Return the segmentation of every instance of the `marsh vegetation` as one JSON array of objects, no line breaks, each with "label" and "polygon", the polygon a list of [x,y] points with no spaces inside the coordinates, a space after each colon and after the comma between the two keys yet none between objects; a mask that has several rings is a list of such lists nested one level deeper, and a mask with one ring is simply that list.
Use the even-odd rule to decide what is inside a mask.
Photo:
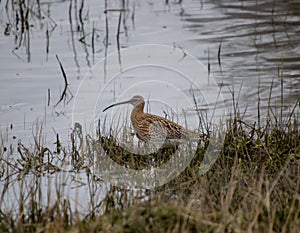
[{"label": "marsh vegetation", "polygon": [[[134,169],[145,169],[145,165],[149,165],[157,155],[162,163],[177,148],[169,148],[148,160],[120,149],[114,140],[100,135],[94,139],[82,133],[78,124],[71,136],[71,146],[64,145],[57,141],[57,149],[53,151],[43,144],[42,138],[39,134],[34,137],[35,144],[29,147],[19,142],[17,149],[6,145],[4,136],[2,136],[1,151],[1,206],[0,227],[2,232],[41,232],[66,231],[93,232],[97,231],[112,232],[137,232],[142,230],[148,232],[192,232],[196,231],[207,232],[235,232],[254,231],[296,232],[299,227],[300,158],[299,101],[291,109],[290,115],[286,118],[271,116],[259,126],[254,123],[250,125],[244,122],[238,109],[227,122],[227,129],[223,149],[217,160],[206,174],[199,176],[199,168],[203,159],[204,150],[199,149],[186,169],[171,182],[151,190],[132,190],[110,186],[102,198],[98,198],[101,191],[101,179],[91,171],[95,158],[103,156],[103,147],[109,156],[122,166],[130,166]],[[86,193],[77,193],[75,201],[71,193],[78,186],[85,186]],[[80,210],[83,197],[89,204],[89,208],[84,211]],[[268,109],[272,112],[272,106]]]}]

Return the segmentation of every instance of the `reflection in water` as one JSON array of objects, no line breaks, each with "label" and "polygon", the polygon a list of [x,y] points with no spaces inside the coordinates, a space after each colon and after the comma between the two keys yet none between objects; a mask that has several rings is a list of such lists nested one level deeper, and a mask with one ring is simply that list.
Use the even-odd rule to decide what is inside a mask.
[{"label": "reflection in water", "polygon": [[[299,40],[300,26],[299,13],[300,5],[292,1],[275,1],[271,0],[261,1],[239,1],[235,0],[219,1],[184,1],[180,4],[169,1],[163,2],[156,0],[144,3],[133,0],[107,1],[92,1],[76,0],[48,3],[9,0],[0,2],[1,13],[0,18],[2,25],[0,34],[5,37],[0,42],[4,52],[0,54],[2,78],[5,88],[2,92],[0,105],[28,104],[36,117],[43,117],[54,112],[50,105],[45,114],[40,113],[45,111],[41,99],[47,98],[47,93],[51,90],[52,103],[57,103],[63,91],[61,78],[55,55],[59,55],[64,65],[73,94],[86,73],[100,59],[105,58],[103,72],[96,76],[107,81],[112,77],[107,77],[106,68],[106,58],[112,52],[118,51],[119,70],[122,71],[122,48],[145,43],[161,43],[171,45],[192,54],[208,66],[211,76],[215,77],[226,100],[231,103],[232,91],[239,97],[240,106],[247,108],[247,114],[256,116],[257,101],[260,97],[262,108],[270,106],[289,108],[299,97],[300,87]],[[11,115],[3,115],[5,121],[14,121],[16,113]],[[35,110],[37,104],[44,109]],[[16,88],[21,91],[16,94]],[[15,64],[15,55],[18,59]]]},{"label": "reflection in water", "polygon": [[[266,100],[269,98],[270,88],[273,84],[273,89],[272,98],[275,105],[279,103],[283,94],[285,107],[292,103],[299,97],[300,81],[299,51],[300,41],[298,36],[300,28],[299,12],[294,9],[300,9],[300,5],[293,2],[295,1],[218,1],[211,4],[207,0],[204,10],[198,10],[195,4],[188,4],[181,18],[185,23],[186,28],[198,34],[199,38],[192,40],[197,43],[205,43],[209,49],[210,65],[212,74],[217,78],[218,82],[230,86],[236,84],[242,86],[242,98],[246,101],[257,99],[258,89],[260,89],[261,100]],[[221,68],[219,65],[219,57],[217,54],[221,42],[222,44],[221,55],[222,59]],[[208,59],[204,56],[200,56],[200,59]]]},{"label": "reflection in water", "polygon": [[[132,0],[108,1],[96,1],[72,0],[68,2],[43,3],[32,1],[16,1],[8,0],[0,3],[2,13],[0,17],[1,22],[4,26],[0,29],[4,39],[1,45],[5,50],[13,53],[21,61],[26,61],[28,66],[21,64],[10,68],[11,62],[5,63],[10,54],[2,54],[0,58],[3,65],[2,73],[9,77],[14,73],[24,73],[28,67],[27,75],[31,78],[26,84],[38,86],[35,91],[53,89],[59,90],[51,78],[58,69],[55,59],[56,54],[60,55],[66,68],[70,81],[75,91],[79,80],[83,78],[85,72],[91,68],[99,59],[107,57],[110,52],[118,51],[120,71],[122,68],[122,53],[121,48],[143,43],[161,43],[173,45],[191,53],[208,66],[210,74],[215,77],[224,94],[229,94],[228,100],[230,100],[232,91],[241,89],[240,98],[243,105],[248,106],[251,114],[256,111],[258,94],[262,100],[269,100],[271,85],[273,90],[272,97],[274,107],[280,103],[287,107],[299,98],[300,80],[299,52],[300,42],[299,36],[300,30],[300,5],[292,1],[258,0],[246,1],[229,0],[225,1],[180,1],[176,3],[169,1],[162,2],[158,0],[143,3]],[[12,81],[6,81],[7,89],[12,89],[11,93],[15,93]],[[46,76],[45,71],[49,71],[49,81],[39,83],[40,79]],[[99,74],[99,78],[109,79],[112,77],[106,77],[106,62],[104,62],[104,74]],[[41,91],[38,98],[43,98],[45,94]],[[22,96],[22,101],[33,103]],[[17,98],[14,102],[19,103],[21,98]],[[9,43],[14,40],[14,47]],[[59,98],[60,92],[55,96]]]},{"label": "reflection in water", "polygon": [[[14,52],[19,49],[24,45],[27,57],[27,62],[31,61],[30,55],[31,57],[30,48],[30,34],[29,13],[29,7],[30,6],[26,5],[25,1],[19,1],[15,6],[16,7],[15,12],[15,40],[16,46],[13,52],[19,59],[19,56]],[[15,5],[13,3],[12,6],[14,6]],[[7,15],[9,15],[8,12]]]},{"label": "reflection in water", "polygon": [[[78,75],[80,72],[80,66],[77,58],[77,54],[75,45],[74,34],[73,24],[72,13],[72,5],[73,1],[72,0],[70,1],[69,10],[69,23],[70,27],[71,39],[73,54],[74,62],[77,68]],[[77,15],[75,10],[75,16]],[[77,27],[79,30],[78,26],[79,27],[77,23]],[[76,17],[75,18],[76,20]]]}]

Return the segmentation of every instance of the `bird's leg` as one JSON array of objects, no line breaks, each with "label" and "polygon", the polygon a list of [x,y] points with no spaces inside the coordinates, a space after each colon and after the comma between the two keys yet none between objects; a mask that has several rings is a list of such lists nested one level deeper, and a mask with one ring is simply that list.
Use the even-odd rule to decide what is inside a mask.
[{"label": "bird's leg", "polygon": [[143,142],[142,140],[138,139],[138,148],[140,148]]}]

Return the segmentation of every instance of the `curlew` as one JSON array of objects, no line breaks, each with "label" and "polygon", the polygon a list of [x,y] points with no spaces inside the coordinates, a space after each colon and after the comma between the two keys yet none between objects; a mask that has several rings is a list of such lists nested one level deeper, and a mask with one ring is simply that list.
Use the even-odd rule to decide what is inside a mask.
[{"label": "curlew", "polygon": [[188,130],[185,128],[165,118],[152,114],[144,113],[144,108],[145,102],[143,97],[138,95],[134,95],[131,99],[126,101],[113,104],[105,108],[103,112],[112,107],[119,105],[126,104],[130,104],[134,107],[131,113],[131,122],[135,132],[137,136],[141,141],[148,142],[159,141],[163,141],[171,139],[203,139],[205,134],[198,134]]}]

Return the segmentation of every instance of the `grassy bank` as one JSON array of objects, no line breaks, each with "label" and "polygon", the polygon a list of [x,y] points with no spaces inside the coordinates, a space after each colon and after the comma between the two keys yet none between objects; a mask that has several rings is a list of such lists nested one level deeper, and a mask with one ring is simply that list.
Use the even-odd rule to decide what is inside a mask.
[{"label": "grassy bank", "polygon": [[[63,148],[57,137],[56,150],[51,150],[43,144],[40,135],[34,138],[35,144],[28,148],[20,142],[17,148],[7,147],[3,136],[1,146],[1,157],[0,232],[297,232],[300,226],[300,156],[299,101],[285,118],[270,116],[258,126],[254,122],[251,126],[235,114],[228,120],[223,150],[211,169],[201,177],[197,172],[203,158],[204,150],[199,149],[188,167],[180,175],[170,182],[154,190],[138,191],[127,190],[111,186],[104,197],[99,201],[95,200],[97,182],[97,178],[91,174],[89,168],[93,161],[93,156],[99,156],[98,148],[101,144],[109,155],[122,165],[126,165],[132,156],[122,152],[112,139],[104,137],[94,140],[87,136],[83,136],[78,125],[71,135],[71,146]],[[42,187],[43,180],[52,177],[57,181],[61,174],[80,174],[87,178],[81,184],[87,186],[88,193],[78,194],[77,204],[84,198],[90,203],[90,209],[82,214],[72,202],[59,182],[53,182],[46,189]],[[135,168],[146,166],[149,161],[141,159],[134,162]],[[168,159],[168,150],[159,155]],[[7,204],[9,194],[10,206]]]}]

